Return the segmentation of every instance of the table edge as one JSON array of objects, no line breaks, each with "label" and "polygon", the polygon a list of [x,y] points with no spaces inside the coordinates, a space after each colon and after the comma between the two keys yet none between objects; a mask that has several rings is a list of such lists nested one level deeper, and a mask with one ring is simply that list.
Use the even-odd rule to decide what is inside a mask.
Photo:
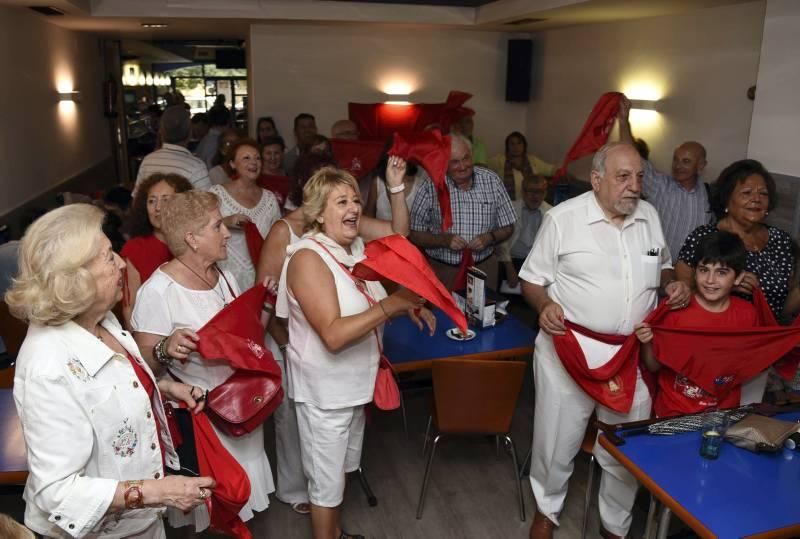
[{"label": "table edge", "polygon": [[481,352],[472,354],[456,355],[424,360],[402,362],[398,363],[392,363],[392,367],[396,373],[412,372],[422,370],[430,370],[432,362],[444,359],[484,360],[492,360],[526,356],[533,353],[534,345],[487,352]]},{"label": "table edge", "polygon": [[704,539],[717,539],[717,536],[709,530],[695,517],[678,502],[673,498],[648,475],[623,453],[605,436],[601,434],[598,438],[599,443],[635,477],[643,486],[655,496],[675,514],[679,518],[690,527]]}]

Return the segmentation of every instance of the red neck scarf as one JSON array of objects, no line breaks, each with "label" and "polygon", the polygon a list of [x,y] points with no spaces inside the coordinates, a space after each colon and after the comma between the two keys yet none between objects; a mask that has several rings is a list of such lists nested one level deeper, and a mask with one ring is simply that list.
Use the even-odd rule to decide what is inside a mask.
[{"label": "red neck scarf", "polygon": [[[670,312],[665,300],[645,320],[654,329],[653,350],[659,362],[676,372],[685,376],[693,383],[719,400],[734,398],[732,392],[738,392],[741,385],[783,357],[800,343],[800,319],[796,319],[791,327],[774,326],[743,328],[676,328],[659,325]],[[634,395],[640,344],[634,333],[627,336],[599,334],[568,322],[566,335],[553,337],[555,349],[566,370],[587,394],[601,404],[617,412],[625,413],[629,411]],[[623,345],[603,367],[590,370],[573,330],[605,343]],[[760,314],[762,323],[774,320],[761,290],[757,288],[754,293],[754,305]],[[794,364],[783,368],[794,373],[800,354],[792,353],[789,358]]]}]

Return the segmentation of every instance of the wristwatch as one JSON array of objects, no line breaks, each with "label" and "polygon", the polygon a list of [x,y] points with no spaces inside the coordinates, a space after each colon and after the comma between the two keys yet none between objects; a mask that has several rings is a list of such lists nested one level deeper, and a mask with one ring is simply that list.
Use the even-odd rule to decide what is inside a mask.
[{"label": "wristwatch", "polygon": [[124,501],[126,509],[139,509],[144,507],[143,492],[142,493],[143,480],[131,480],[123,482],[124,492]]}]

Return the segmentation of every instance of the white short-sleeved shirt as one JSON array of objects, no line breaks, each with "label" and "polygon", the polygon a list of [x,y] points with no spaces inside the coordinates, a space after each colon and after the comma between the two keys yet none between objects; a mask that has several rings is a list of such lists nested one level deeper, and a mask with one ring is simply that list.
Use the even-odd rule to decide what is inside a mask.
[{"label": "white short-sleeved shirt", "polygon": [[[254,208],[247,208],[238,203],[222,185],[215,185],[208,190],[220,198],[220,212],[223,217],[235,214],[244,214],[256,225],[263,239],[265,238],[271,227],[281,216],[279,205],[276,198],[272,192],[262,189],[262,197]],[[227,259],[219,262],[219,266],[224,270],[232,273],[242,291],[254,287],[256,274],[255,265],[252,260],[248,249],[244,231],[240,229],[231,229],[231,236],[227,244]]]},{"label": "white short-sleeved shirt", "polygon": [[[194,290],[184,287],[159,268],[153,274],[138,290],[131,322],[134,331],[167,336],[177,329],[186,328],[196,331],[202,327],[228,303],[232,302],[235,298],[225,281],[226,278],[234,294],[239,295],[239,289],[231,273],[224,273],[225,277],[219,279],[213,290]],[[234,372],[226,360],[205,360],[197,352],[190,354],[187,362],[174,361],[170,368],[184,383],[211,390],[223,382]]]},{"label": "white short-sleeved shirt", "polygon": [[[292,255],[302,249],[310,249],[318,253],[327,266],[334,278],[341,316],[353,316],[370,308],[369,302],[357,288],[351,277],[341,268],[336,260],[309,238],[304,238],[291,246],[281,274],[276,312],[277,316],[288,318],[289,345],[287,349],[287,361],[290,367],[290,397],[299,402],[308,403],[322,409],[338,409],[365,404],[372,401],[380,354],[377,339],[373,331],[334,354],[330,352],[306,318],[300,305],[287,288],[287,269]],[[376,283],[373,299],[379,301],[387,296],[382,287]],[[359,246],[354,242],[353,251],[363,250],[363,242],[358,238]],[[382,334],[382,326],[377,330]]]},{"label": "white short-sleeved shirt", "polygon": [[[662,232],[658,215],[654,207],[641,200],[633,214],[627,217],[620,229],[608,219],[598,204],[594,192],[590,191],[556,206],[546,213],[532,249],[519,272],[519,277],[527,282],[547,287],[548,296],[563,308],[566,319],[600,333],[627,335],[633,332],[634,325],[641,322],[656,305],[661,270],[672,268],[671,257]],[[611,355],[595,362],[585,348],[589,366],[594,369],[606,362]],[[595,341],[576,335],[582,347]],[[648,254],[657,250],[658,256]]]}]

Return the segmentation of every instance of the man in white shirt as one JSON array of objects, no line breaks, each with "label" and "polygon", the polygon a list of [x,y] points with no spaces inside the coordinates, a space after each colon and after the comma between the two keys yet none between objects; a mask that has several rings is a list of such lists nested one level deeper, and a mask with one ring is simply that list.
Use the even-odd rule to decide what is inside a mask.
[{"label": "man in white shirt", "polygon": [[160,124],[160,133],[163,144],[161,148],[147,155],[142,162],[137,175],[136,184],[155,173],[172,174],[177,174],[189,180],[194,188],[206,190],[211,187],[207,168],[204,162],[191,154],[187,148],[191,135],[191,122],[190,115],[183,105],[175,105],[166,109],[162,116]]},{"label": "man in white shirt", "polygon": [[[538,509],[530,533],[531,539],[551,539],[566,497],[568,481],[592,411],[602,422],[615,423],[649,418],[652,400],[637,368],[635,387],[619,388],[617,377],[596,383],[610,394],[621,391],[633,396],[628,412],[616,412],[589,396],[568,373],[554,348],[553,336],[573,331],[589,369],[597,369],[610,361],[621,346],[607,344],[584,335],[580,330],[615,335],[629,335],[656,305],[659,286],[664,286],[670,305],[677,308],[688,303],[690,292],[686,283],[674,281],[674,272],[656,209],[640,199],[643,171],[641,158],[631,144],[613,143],[602,147],[594,157],[591,175],[592,190],[555,207],[546,213],[533,247],[519,273],[525,298],[538,311],[540,329],[535,345],[534,368],[536,398],[531,473],[531,482]],[[602,537],[624,537],[630,529],[632,507],[637,487],[636,479],[597,444],[594,453],[603,470],[599,501]],[[565,320],[582,327],[567,330]]]}]

